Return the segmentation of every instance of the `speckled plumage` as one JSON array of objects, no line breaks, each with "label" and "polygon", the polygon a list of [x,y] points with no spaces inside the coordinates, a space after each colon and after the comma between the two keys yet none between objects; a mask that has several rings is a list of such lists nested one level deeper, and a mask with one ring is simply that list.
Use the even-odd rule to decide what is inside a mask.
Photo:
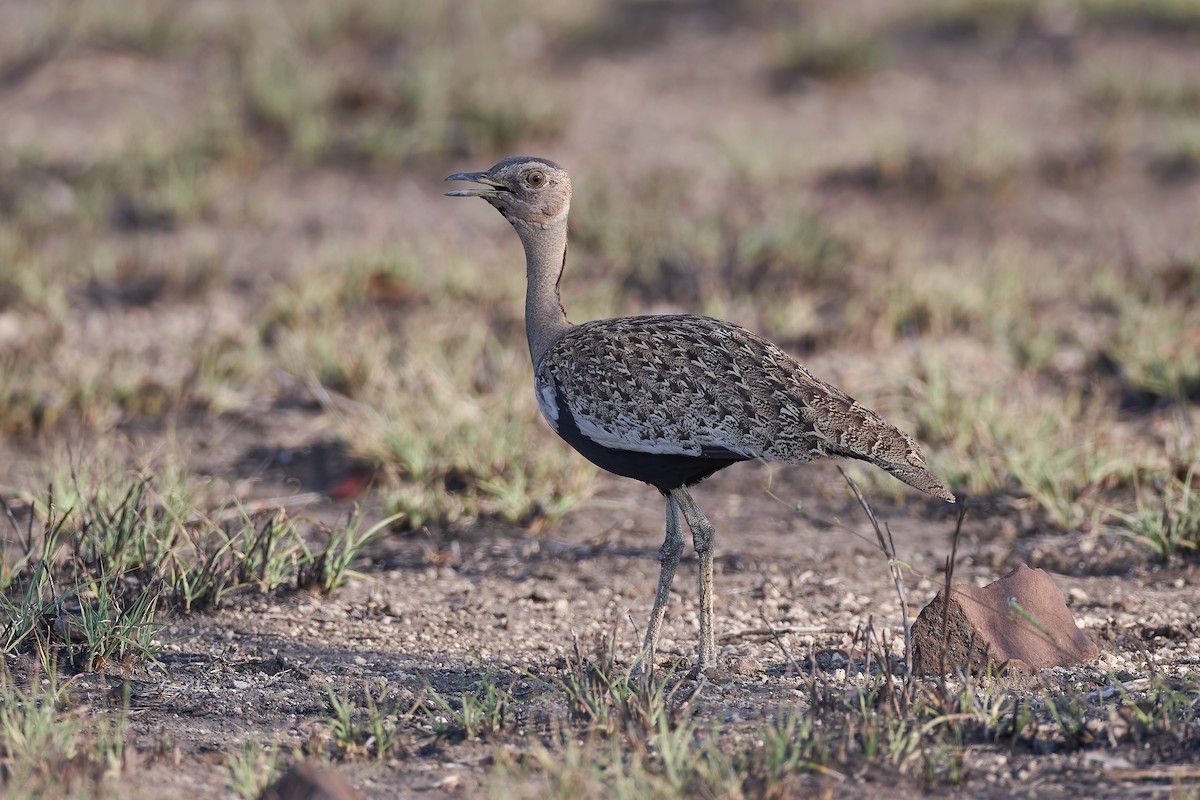
[{"label": "speckled plumage", "polygon": [[666,496],[666,534],[660,553],[661,571],[642,654],[652,666],[655,646],[683,546],[681,514],[691,530],[699,562],[701,635],[697,671],[714,664],[713,599],[713,529],[686,487],[736,462],[757,458],[796,463],[828,456],[849,456],[873,463],[920,490],[953,502],[953,496],[924,466],[924,460],[914,440],[838,389],[817,378],[777,346],[737,326],[702,316],[639,316],[570,324],[561,305],[558,286],[565,263],[571,191],[570,178],[560,166],[548,160],[514,155],[483,172],[458,173],[446,179],[471,181],[484,187],[454,190],[447,195],[483,197],[513,225],[525,249],[527,274],[526,329],[538,403],[544,417],[565,441],[601,468],[655,485]]},{"label": "speckled plumage", "polygon": [[662,315],[598,320],[573,327],[553,343],[535,370],[536,387],[546,420],[556,427],[555,413],[548,405],[568,406],[583,432],[604,446],[642,452],[697,456],[753,458],[798,463],[829,456],[847,456],[872,462],[917,488],[948,500],[953,497],[924,467],[924,459],[913,439],[837,388],[825,383],[772,343],[740,327],[708,317]]}]

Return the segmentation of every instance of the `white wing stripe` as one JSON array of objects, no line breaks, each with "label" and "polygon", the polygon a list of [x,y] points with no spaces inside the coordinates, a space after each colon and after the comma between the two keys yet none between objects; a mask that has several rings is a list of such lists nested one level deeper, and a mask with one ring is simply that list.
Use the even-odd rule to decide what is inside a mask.
[{"label": "white wing stripe", "polygon": [[574,413],[574,418],[581,434],[602,446],[614,449],[657,454],[670,454],[700,456],[701,452],[699,447],[686,447],[677,442],[662,440],[644,440],[634,431],[627,431],[622,434],[617,434],[603,428],[587,418]]},{"label": "white wing stripe", "polygon": [[572,414],[580,433],[599,445],[614,449],[652,454],[662,454],[696,456],[702,456],[705,447],[724,449],[745,457],[753,458],[759,455],[741,446],[731,446],[725,443],[714,441],[693,441],[686,443],[663,439],[643,439],[635,429],[616,433],[599,425],[587,417],[577,413]]}]

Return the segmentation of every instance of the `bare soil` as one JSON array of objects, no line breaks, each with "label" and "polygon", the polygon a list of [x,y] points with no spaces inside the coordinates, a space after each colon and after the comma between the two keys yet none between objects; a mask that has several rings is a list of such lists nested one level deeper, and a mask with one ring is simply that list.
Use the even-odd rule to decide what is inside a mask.
[{"label": "bare soil", "polygon": [[[448,697],[472,690],[486,674],[524,703],[517,730],[538,730],[561,700],[554,681],[565,678],[578,652],[592,658],[615,639],[619,664],[633,661],[653,596],[662,513],[659,495],[649,488],[604,478],[591,505],[535,531],[493,521],[395,534],[372,546],[364,577],[329,598],[300,591],[267,597],[240,594],[220,610],[175,619],[163,633],[169,642],[157,665],[131,673],[81,674],[72,678],[74,696],[98,710],[129,708],[130,739],[144,759],[134,781],[144,797],[182,797],[219,790],[225,779],[224,761],[232,746],[253,741],[310,750],[326,741],[329,691],[360,697],[364,687],[405,707],[431,688]],[[901,647],[900,605],[862,510],[846,499],[841,476],[827,466],[774,469],[752,464],[707,480],[697,493],[718,530],[717,589],[718,670],[696,699],[699,717],[752,733],[775,708],[809,702],[811,658],[834,674],[863,668],[840,660],[864,626],[873,626]],[[1015,512],[988,513],[981,505],[964,526],[955,580],[984,584],[1023,561],[1048,566],[1080,625],[1101,649],[1097,662],[1041,671],[1042,685],[1072,693],[1104,691],[1115,677],[1136,688],[1153,675],[1182,678],[1200,666],[1200,632],[1196,623],[1197,575],[1193,565],[1153,566],[1117,540],[1057,533],[1043,541],[1035,529],[1004,539],[1002,521]],[[1196,758],[1194,741],[1179,752],[1137,747],[1069,747],[1049,733],[1015,748],[981,745],[968,750],[962,790],[974,796],[1128,796],[1129,792],[1166,790],[1196,780],[1183,766]],[[346,762],[338,768],[368,797],[472,797],[496,747],[490,741],[408,732],[397,756],[384,762]],[[957,516],[938,502],[912,497],[902,505],[876,504],[916,576],[906,588],[912,615],[940,588]],[[660,645],[660,668],[685,671],[694,660],[698,629],[694,555],[681,564]],[[814,775],[812,786],[843,796],[874,796],[885,777],[874,769],[838,780]],[[918,780],[902,778],[899,796],[923,796],[928,791]],[[1003,679],[1018,690],[1037,686],[1020,674]],[[771,497],[785,489],[799,509]],[[1039,547],[1050,545],[1057,556],[1039,559]]]},{"label": "bare soil", "polygon": [[[1164,254],[1198,252],[1200,183],[1190,174],[1164,178],[1136,157],[1088,168],[1094,126],[1065,94],[1085,66],[1101,62],[1200,71],[1200,38],[1136,28],[963,42],[916,31],[895,39],[889,69],[831,91],[815,83],[782,90],[770,80],[769,30],[706,10],[614,20],[612,30],[576,42],[545,44],[546,88],[561,93],[568,112],[560,139],[523,146],[571,166],[612,164],[616,174],[697,165],[680,213],[721,201],[705,194],[716,154],[763,139],[795,141],[794,163],[775,165],[781,175],[826,175],[778,189],[803,195],[814,211],[878,231],[886,240],[917,239],[930,258],[1011,245],[1081,259],[1124,248],[1158,262]],[[358,579],[329,598],[298,591],[272,596],[237,595],[220,609],[170,620],[161,663],[135,672],[73,675],[73,693],[100,711],[129,705],[130,737],[142,759],[130,796],[177,798],[217,795],[224,787],[226,754],[243,741],[300,747],[323,736],[329,690],[359,692],[365,683],[414,702],[426,688],[453,695],[492,673],[524,699],[546,695],[577,646],[587,653],[614,635],[619,661],[632,660],[652,601],[663,522],[662,500],[651,488],[600,475],[591,501],[559,520],[523,526],[483,519],[390,533],[371,546]],[[752,464],[731,468],[700,485],[696,497],[716,525],[718,672],[696,700],[701,717],[748,729],[780,704],[805,704],[808,677],[796,668],[810,653],[848,649],[855,631],[869,624],[899,637],[901,611],[882,553],[834,466],[781,467]],[[1051,571],[1101,655],[1097,662],[1042,672],[1041,681],[1077,691],[1200,670],[1200,576],[1193,562],[1155,563],[1124,538],[1055,530],[1025,497],[972,497],[958,550],[956,580],[986,584],[1022,562]],[[300,262],[310,242],[367,239],[413,247],[433,270],[449,251],[470,247],[514,270],[520,253],[502,219],[438,199],[442,174],[488,163],[427,163],[377,175],[353,166],[271,167],[241,178],[229,192],[272,211],[259,229],[224,228],[219,217],[158,235],[156,246],[171,247],[191,236],[216,239],[231,287],[258,286]],[[115,50],[64,54],[0,91],[1,142],[14,152],[34,137],[50,161],[148,125],[188,126],[189,66]],[[298,512],[336,521],[351,504],[327,499],[330,488],[362,466],[318,424],[319,409],[299,386],[294,396],[218,419],[181,414],[166,424],[130,421],[109,434],[133,455],[169,436],[194,448],[194,468],[247,487],[247,497],[321,494]],[[961,792],[968,795],[1109,797],[1195,791],[1200,745],[1192,740],[1173,753],[1144,748],[970,747]],[[968,191],[946,201],[913,198],[903,187],[878,189],[870,172],[852,169],[888,124],[935,149],[965,131],[1019,128],[1039,175],[1022,177],[1001,193]],[[410,733],[398,756],[383,763],[351,761],[339,766],[368,797],[475,797],[494,744]],[[908,492],[899,500],[871,499],[913,571],[906,590],[912,616],[938,591],[956,522],[956,509]],[[197,313],[185,294],[143,305],[99,288],[72,300],[97,329],[153,339]],[[680,569],[660,646],[661,663],[691,661],[698,631],[694,557],[689,553]],[[870,771],[838,779],[814,775],[808,791],[850,796],[918,796],[927,791],[917,780]],[[0,488],[27,493],[43,459],[64,442],[53,438],[4,441]],[[862,385],[891,352],[817,350],[805,362],[836,382]],[[1128,150],[1149,152],[1155,132],[1134,128]],[[206,294],[205,305],[240,302],[220,289]],[[867,20],[888,4],[855,3]]]}]

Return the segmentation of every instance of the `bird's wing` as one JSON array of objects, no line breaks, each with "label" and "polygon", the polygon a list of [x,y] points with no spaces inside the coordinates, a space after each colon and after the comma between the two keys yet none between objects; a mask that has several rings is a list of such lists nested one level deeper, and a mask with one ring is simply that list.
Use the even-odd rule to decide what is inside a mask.
[{"label": "bird's wing", "polygon": [[777,367],[761,361],[765,344],[785,360],[783,366],[800,367],[794,361],[763,340],[733,325],[702,317],[651,316],[602,320],[577,326],[555,344],[539,366],[536,377],[539,405],[552,425],[565,405],[583,434],[602,446],[639,452],[737,458],[772,457],[769,446],[780,430],[803,423],[799,409],[771,398],[762,378]]},{"label": "bird's wing", "polygon": [[872,462],[918,489],[949,499],[953,496],[924,468],[924,460],[914,440],[838,389],[820,380],[778,347],[740,327],[710,318],[690,315],[629,317],[585,323],[572,329],[549,349],[535,373],[539,405],[551,426],[568,409],[581,433],[602,446],[638,452],[801,462],[825,456],[846,456]]}]

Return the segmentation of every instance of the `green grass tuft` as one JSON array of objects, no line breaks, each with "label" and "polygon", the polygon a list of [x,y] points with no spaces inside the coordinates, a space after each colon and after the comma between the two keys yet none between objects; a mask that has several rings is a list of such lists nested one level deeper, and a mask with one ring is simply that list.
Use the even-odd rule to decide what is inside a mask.
[{"label": "green grass tuft", "polygon": [[1132,538],[1150,550],[1157,558],[1164,559],[1173,556],[1189,556],[1200,552],[1200,491],[1196,485],[1200,475],[1197,467],[1193,465],[1182,478],[1174,477],[1154,482],[1148,487],[1142,483],[1138,484],[1136,512],[1128,513],[1118,510],[1112,512],[1117,523],[1116,532]]}]

